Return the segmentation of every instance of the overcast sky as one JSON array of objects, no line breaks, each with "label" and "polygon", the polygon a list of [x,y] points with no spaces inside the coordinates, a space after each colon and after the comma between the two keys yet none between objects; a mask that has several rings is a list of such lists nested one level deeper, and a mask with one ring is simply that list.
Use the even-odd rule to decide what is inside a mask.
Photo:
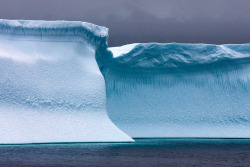
[{"label": "overcast sky", "polygon": [[250,0],[0,0],[0,18],[5,19],[18,19],[51,20],[74,20],[85,21],[104,26],[109,27],[109,46],[116,46],[130,43],[143,42],[162,42],[166,43],[171,42],[194,43],[213,43],[217,44],[228,43],[250,43]]}]

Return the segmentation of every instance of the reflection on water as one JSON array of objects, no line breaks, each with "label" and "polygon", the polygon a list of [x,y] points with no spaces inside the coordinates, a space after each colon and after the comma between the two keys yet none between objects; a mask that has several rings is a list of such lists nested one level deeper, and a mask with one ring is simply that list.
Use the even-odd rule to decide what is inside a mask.
[{"label": "reflection on water", "polygon": [[250,166],[250,139],[210,139],[180,138],[169,138],[167,139],[135,139],[136,143],[84,143],[36,144],[12,145],[0,145],[0,166],[196,166]]}]

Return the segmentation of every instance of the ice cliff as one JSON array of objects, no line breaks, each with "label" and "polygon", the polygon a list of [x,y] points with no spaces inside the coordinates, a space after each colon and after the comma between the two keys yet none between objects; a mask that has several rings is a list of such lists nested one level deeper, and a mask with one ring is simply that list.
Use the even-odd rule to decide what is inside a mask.
[{"label": "ice cliff", "polygon": [[110,117],[116,125],[133,137],[231,137],[250,137],[250,44],[232,45],[187,44],[170,43],[168,44],[149,43],[145,44],[132,44],[119,47],[108,48],[112,53],[112,57],[108,63],[102,67],[102,72],[105,77],[107,96],[107,109]]},{"label": "ice cliff", "polygon": [[53,21],[20,21],[0,20],[0,143],[34,143],[57,142],[104,142],[133,141],[131,138],[117,128],[109,119],[106,112],[106,106],[105,82],[95,59],[95,52],[101,47],[107,48],[107,28],[94,25],[89,23],[81,22]]}]

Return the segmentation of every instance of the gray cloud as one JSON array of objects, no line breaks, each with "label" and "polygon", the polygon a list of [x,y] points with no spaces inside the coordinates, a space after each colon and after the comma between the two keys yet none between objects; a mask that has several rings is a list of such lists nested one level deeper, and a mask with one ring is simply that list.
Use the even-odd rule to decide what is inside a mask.
[{"label": "gray cloud", "polygon": [[135,0],[131,1],[121,0],[45,0],[0,0],[0,18],[7,19],[28,19],[51,20],[79,20],[91,22],[100,25],[104,25],[110,29],[109,45],[112,46],[136,42],[174,42],[197,43],[214,43],[218,44],[225,43],[250,43],[250,0],[244,0],[191,0]]}]

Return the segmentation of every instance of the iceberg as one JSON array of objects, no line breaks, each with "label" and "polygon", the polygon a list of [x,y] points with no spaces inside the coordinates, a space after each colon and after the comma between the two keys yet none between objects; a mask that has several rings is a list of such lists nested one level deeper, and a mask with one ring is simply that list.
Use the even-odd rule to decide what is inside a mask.
[{"label": "iceberg", "polygon": [[105,78],[107,97],[107,111],[112,121],[121,129],[132,137],[138,138],[149,137],[211,137],[234,138],[250,138],[250,44],[228,45],[196,44],[188,44],[170,43],[166,44],[152,43],[139,43],[116,47],[110,47],[106,54],[110,54],[109,59],[106,63],[101,65],[102,72]]},{"label": "iceberg", "polygon": [[149,43],[137,43],[116,47],[107,47],[108,33],[107,28],[84,22],[76,21],[40,21],[18,20],[0,20],[0,144],[25,143],[83,142],[133,142],[132,138],[175,137],[208,137],[231,138],[250,138],[250,44],[239,44],[215,45],[211,44]]},{"label": "iceberg", "polygon": [[108,30],[109,29],[84,22],[52,21],[0,20],[0,143],[4,144],[13,143],[31,143],[64,142],[130,142],[134,140],[117,128],[110,120],[106,112],[106,96],[104,79],[98,67],[95,57],[96,50],[102,48],[107,49],[107,44]]}]

